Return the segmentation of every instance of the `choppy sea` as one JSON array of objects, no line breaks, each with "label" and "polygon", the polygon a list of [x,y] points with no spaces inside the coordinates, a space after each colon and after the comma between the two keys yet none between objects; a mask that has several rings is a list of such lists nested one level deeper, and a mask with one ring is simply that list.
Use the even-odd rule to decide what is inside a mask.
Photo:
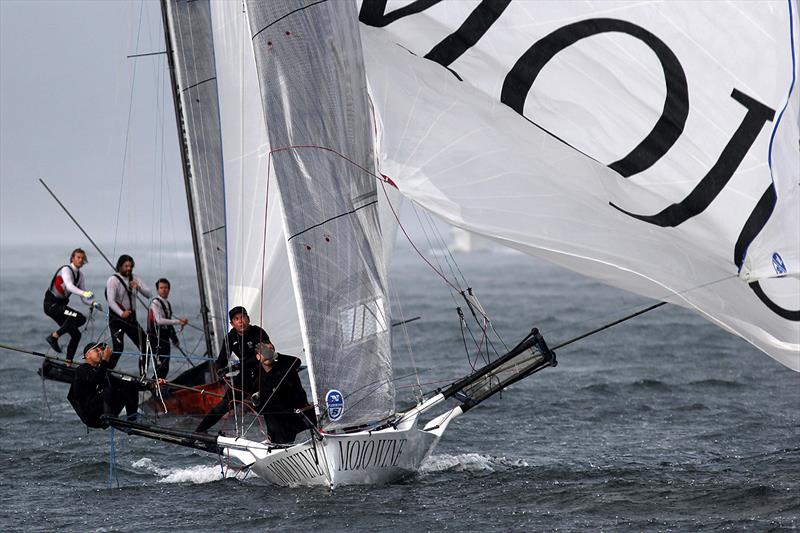
[{"label": "choppy sea", "polygon": [[[557,351],[559,365],[528,378],[455,421],[416,477],[385,486],[322,488],[277,488],[253,475],[226,475],[214,456],[120,434],[101,430],[86,431],[66,402],[67,385],[39,380],[39,358],[0,349],[0,528],[4,531],[249,531],[272,530],[373,531],[782,531],[800,526],[800,375],[685,309],[666,306]],[[553,346],[652,303],[516,253],[490,252],[454,255],[459,269],[476,293],[505,343],[512,346],[535,325]],[[431,390],[439,382],[460,377],[469,369],[454,299],[439,278],[411,251],[400,249],[392,266],[394,319],[423,317],[394,332],[396,375],[407,375],[416,366],[422,390]],[[6,248],[0,250],[0,342],[45,352],[44,336],[55,328],[41,309],[42,293],[64,257],[50,249]],[[172,280],[175,311],[196,318],[199,305],[191,253],[164,252],[137,256],[137,273],[151,282],[164,274]],[[109,271],[92,251],[85,272],[90,287],[100,291]],[[398,384],[400,404],[412,396],[418,382],[415,377]],[[194,330],[185,330],[184,346],[193,348],[200,339]],[[453,264],[445,254],[430,255],[449,274]],[[103,319],[90,323],[87,335],[102,333]]]}]

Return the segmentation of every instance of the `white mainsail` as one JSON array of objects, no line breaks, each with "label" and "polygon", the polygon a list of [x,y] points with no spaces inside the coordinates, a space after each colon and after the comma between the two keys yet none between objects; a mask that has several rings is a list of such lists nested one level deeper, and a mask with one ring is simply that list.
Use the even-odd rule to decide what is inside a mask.
[{"label": "white mainsail", "polygon": [[[319,4],[297,17],[287,17],[298,8],[293,2],[246,2],[268,137],[273,151],[271,163],[282,202],[287,246],[314,398],[330,428],[354,426],[380,420],[394,414],[394,390],[391,373],[389,304],[378,209],[379,180],[375,176],[374,125],[368,99],[356,13],[353,4]],[[344,397],[344,409],[324,409],[324,403],[337,399]]]},{"label": "white mainsail", "polygon": [[[755,3],[647,2],[363,2],[360,11],[367,73],[382,126],[381,172],[391,178],[406,197],[457,226],[620,287],[695,309],[709,320],[741,336],[791,369],[800,370],[800,268],[798,261],[798,91],[793,84],[798,72],[797,4],[793,1]],[[750,284],[737,276],[744,263],[751,272]],[[777,252],[784,272],[772,267]]]},{"label": "white mainsail", "polygon": [[247,17],[240,2],[212,2],[211,14],[219,90],[220,122],[222,134],[228,240],[227,290],[230,307],[241,305],[248,309],[252,322],[265,328],[279,351],[301,356],[303,347],[298,314],[289,268],[279,195],[273,177],[268,181],[270,147],[260,101],[260,95]]},{"label": "white mainsail", "polygon": [[222,167],[222,142],[218,118],[219,108],[214,57],[214,44],[211,33],[209,4],[204,2],[173,1],[162,4],[168,53],[175,92],[175,102],[189,211],[201,299],[201,310],[206,333],[206,348],[210,356],[215,353],[227,330],[227,281],[226,276],[227,264],[225,222],[225,196]]}]

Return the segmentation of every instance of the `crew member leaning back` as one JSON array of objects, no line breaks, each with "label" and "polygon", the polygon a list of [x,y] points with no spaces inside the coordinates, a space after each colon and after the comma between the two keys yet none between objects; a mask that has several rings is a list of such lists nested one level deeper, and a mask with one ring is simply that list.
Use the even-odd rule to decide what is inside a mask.
[{"label": "crew member leaning back", "polygon": [[151,298],[151,291],[140,279],[133,274],[134,260],[130,255],[123,254],[119,258],[115,268],[116,272],[106,281],[106,297],[109,308],[109,328],[112,340],[112,353],[108,367],[114,369],[124,349],[124,336],[126,335],[135,342],[140,354],[140,372],[143,371],[146,357],[147,335],[136,320],[136,301],[135,292],[139,292],[147,298]]},{"label": "crew member leaning back", "polygon": [[44,297],[43,307],[45,314],[54,320],[60,327],[45,339],[55,352],[62,353],[61,348],[58,343],[58,339],[65,334],[70,336],[66,355],[67,361],[72,361],[80,341],[81,337],[80,327],[84,325],[86,321],[85,316],[68,305],[71,294],[78,295],[84,304],[91,307],[101,307],[94,300],[94,296],[92,292],[85,289],[84,277],[79,270],[88,262],[85,252],[81,248],[77,248],[71,252],[69,264],[61,266],[52,279]]}]

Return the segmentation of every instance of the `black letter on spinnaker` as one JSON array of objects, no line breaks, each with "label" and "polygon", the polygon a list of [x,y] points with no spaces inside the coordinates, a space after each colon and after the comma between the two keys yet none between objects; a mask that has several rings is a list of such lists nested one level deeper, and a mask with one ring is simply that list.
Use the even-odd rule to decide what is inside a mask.
[{"label": "black letter on spinnaker", "polygon": [[747,112],[741,123],[722,152],[717,161],[687,197],[680,202],[670,205],[655,215],[638,215],[624,210],[611,202],[611,206],[636,219],[663,227],[675,227],[704,211],[719,194],[731,178],[767,121],[771,121],[774,116],[774,110],[734,88],[731,97],[747,108]]},{"label": "black letter on spinnaker", "polygon": [[[452,63],[477,43],[500,16],[512,0],[483,0],[473,10],[461,26],[454,32],[446,37],[431,49],[424,57],[441,65],[448,69],[459,81],[463,81],[460,75],[448,66]],[[360,22],[374,27],[383,27],[403,17],[418,13],[436,4],[442,0],[419,0],[385,15],[386,0],[364,0],[359,16]]]},{"label": "black letter on spinnaker", "polygon": [[666,88],[666,96],[661,116],[649,134],[629,154],[608,166],[626,178],[648,169],[669,150],[683,131],[688,114],[689,105],[687,84],[684,71],[678,59],[668,46],[656,36],[638,25],[618,19],[595,18],[571,24],[556,30],[538,41],[526,51],[514,65],[504,81],[501,94],[501,101],[523,116],[525,100],[536,78],[544,67],[556,54],[580,40],[598,34],[610,32],[624,33],[638,39],[648,46],[658,57],[664,73]]},{"label": "black letter on spinnaker", "polygon": [[[773,212],[777,199],[774,184],[770,183],[763,195],[748,218],[737,240],[734,251],[734,261],[737,267],[741,269],[749,246],[763,228]],[[765,294],[758,281],[749,283],[749,286],[760,300],[772,311],[783,318],[792,321],[800,321],[800,310],[791,310],[783,308],[773,301]]]}]

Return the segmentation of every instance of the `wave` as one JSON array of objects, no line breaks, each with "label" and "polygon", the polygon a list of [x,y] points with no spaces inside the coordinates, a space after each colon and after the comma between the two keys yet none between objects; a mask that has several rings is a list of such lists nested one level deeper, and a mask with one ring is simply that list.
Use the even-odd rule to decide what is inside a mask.
[{"label": "wave", "polygon": [[693,381],[688,383],[688,386],[692,387],[705,388],[734,389],[738,389],[744,386],[741,382],[719,379],[705,379],[703,380]]},{"label": "wave", "polygon": [[524,468],[529,466],[524,460],[518,459],[510,459],[506,457],[498,457],[483,455],[476,453],[468,453],[464,454],[452,455],[445,454],[429,456],[420,466],[419,473],[423,475],[428,473],[448,471],[465,472],[489,472],[504,471],[517,468]]},{"label": "wave", "polygon": [[675,387],[672,385],[659,380],[649,379],[641,379],[632,382],[610,383],[598,383],[582,387],[580,390],[596,393],[607,394],[617,394],[629,391],[642,391],[640,390],[667,392],[672,391]]},{"label": "wave", "polygon": [[678,405],[672,408],[671,410],[679,412],[700,411],[708,410],[709,409],[704,403],[695,402],[695,403],[683,405]]},{"label": "wave", "polygon": [[42,400],[36,399],[29,400],[21,400],[10,402],[4,402],[0,403],[0,418],[5,419],[29,415],[28,416],[36,415],[41,412],[44,404]]}]

